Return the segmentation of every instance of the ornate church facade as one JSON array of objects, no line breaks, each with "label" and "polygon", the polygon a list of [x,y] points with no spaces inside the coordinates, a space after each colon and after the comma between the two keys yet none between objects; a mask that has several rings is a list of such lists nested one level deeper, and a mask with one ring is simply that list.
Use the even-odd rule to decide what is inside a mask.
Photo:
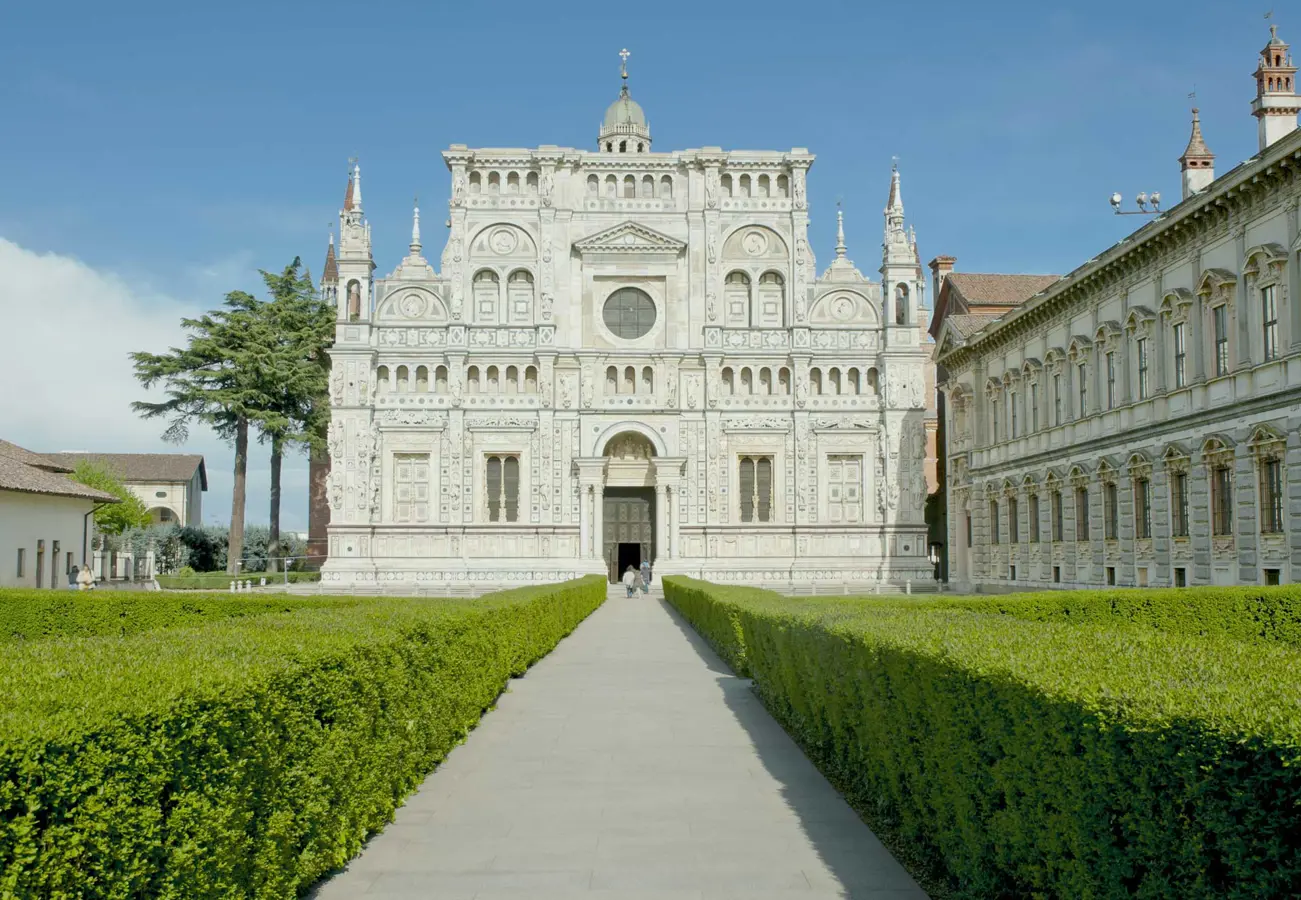
[{"label": "ornate church facade", "polygon": [[848,260],[841,225],[834,259],[819,277],[808,241],[807,175],[815,158],[805,150],[746,152],[710,148],[653,152],[646,117],[628,93],[625,68],[623,91],[607,112],[595,148],[475,149],[455,144],[442,155],[451,173],[448,238],[436,270],[424,256],[417,208],[408,254],[388,277],[377,279],[357,166],[349,177],[337,252],[331,242],[322,290],[339,308],[330,387],[327,585],[542,582],[653,561],[656,571],[762,584],[900,582],[932,576],[923,517],[926,389],[924,286],[915,241],[905,226],[898,171],[890,177],[880,281],[869,280]]}]

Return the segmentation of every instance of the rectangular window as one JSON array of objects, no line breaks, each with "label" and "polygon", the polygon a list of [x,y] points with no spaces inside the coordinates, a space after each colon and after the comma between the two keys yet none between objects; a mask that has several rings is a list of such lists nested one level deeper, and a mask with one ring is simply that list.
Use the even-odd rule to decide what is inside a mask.
[{"label": "rectangular window", "polygon": [[1228,349],[1228,332],[1227,303],[1213,308],[1214,365],[1216,377],[1227,375],[1229,370]]},{"label": "rectangular window", "polygon": [[1061,568],[1058,564],[1052,567],[1053,581],[1055,583],[1061,583]]},{"label": "rectangular window", "polygon": [[739,478],[740,514],[742,522],[759,522],[766,523],[772,521],[772,483],[773,461],[771,456],[742,456],[740,460]]},{"label": "rectangular window", "polygon": [[971,515],[969,512],[965,514],[965,529],[966,547],[971,548],[973,541],[973,524]]},{"label": "rectangular window", "polygon": [[1186,568],[1182,567],[1176,567],[1174,570],[1174,587],[1187,587]]},{"label": "rectangular window", "polygon": [[1176,389],[1186,386],[1186,353],[1185,326],[1182,322],[1173,326],[1174,362],[1174,381]]},{"label": "rectangular window", "polygon": [[1272,285],[1261,289],[1262,318],[1263,336],[1263,360],[1267,362],[1276,358],[1278,354],[1278,326],[1277,307],[1275,297],[1275,287]]},{"label": "rectangular window", "polygon": [[1213,534],[1219,536],[1232,535],[1232,470],[1227,466],[1218,466],[1212,470],[1211,497]]},{"label": "rectangular window", "polygon": [[1017,579],[1017,571],[1015,565],[1011,565],[1009,568],[1009,580],[1014,581]]},{"label": "rectangular window", "polygon": [[16,578],[25,578],[25,548],[17,548],[17,559]]},{"label": "rectangular window", "polygon": [[1116,367],[1115,352],[1108,352],[1106,355],[1106,382],[1107,404],[1107,409],[1114,409],[1116,405]]},{"label": "rectangular window", "polygon": [[1150,481],[1145,478],[1135,479],[1134,486],[1135,518],[1135,525],[1136,539],[1148,539],[1152,538],[1151,529],[1151,512]]},{"label": "rectangular window", "polygon": [[1189,503],[1187,489],[1187,474],[1183,472],[1174,472],[1171,477],[1171,493],[1172,533],[1173,537],[1189,537]]},{"label": "rectangular window", "polygon": [[1039,499],[1037,495],[1033,494],[1029,496],[1029,502],[1028,511],[1029,515],[1028,528],[1028,541],[1031,543],[1038,543],[1040,538],[1040,516]]},{"label": "rectangular window", "polygon": [[1029,388],[1030,392],[1029,400],[1030,404],[1030,417],[1031,421],[1030,425],[1032,433],[1037,433],[1040,427],[1040,423],[1039,402],[1037,388],[1037,383],[1031,383]]},{"label": "rectangular window", "polygon": [[1077,367],[1078,395],[1078,418],[1084,418],[1086,415],[1087,397],[1087,372],[1085,363],[1080,363]]},{"label": "rectangular window", "polygon": [[861,455],[833,455],[827,457],[828,475],[828,509],[829,521],[834,524],[859,523],[862,519],[862,473],[863,467]]},{"label": "rectangular window", "polygon": [[1018,392],[1012,391],[1009,396],[1010,439],[1016,439],[1018,436]]},{"label": "rectangular window", "polygon": [[1000,522],[998,501],[992,499],[989,504],[990,527],[991,543],[996,545],[1000,543]]},{"label": "rectangular window", "polygon": [[1138,399],[1146,399],[1149,395],[1148,366],[1148,342],[1146,338],[1136,341],[1137,359],[1138,389]]},{"label": "rectangular window", "polygon": [[44,575],[44,569],[45,549],[43,540],[37,540],[37,546],[35,572],[35,583],[36,587],[41,587]]},{"label": "rectangular window", "polygon": [[423,523],[429,521],[429,454],[394,454],[394,500],[393,513],[394,521],[398,523]]},{"label": "rectangular window", "polygon": [[991,444],[995,444],[999,442],[1000,438],[999,402],[997,397],[993,397],[991,401],[992,429]]},{"label": "rectangular window", "polygon": [[1281,533],[1283,529],[1283,498],[1282,461],[1277,459],[1266,459],[1260,463],[1260,500],[1261,528],[1263,533]]},{"label": "rectangular window", "polygon": [[1051,526],[1051,540],[1055,542],[1059,542],[1063,540],[1063,497],[1061,491],[1053,491],[1050,498]]},{"label": "rectangular window", "polygon": [[1089,502],[1088,489],[1081,487],[1076,490],[1076,541],[1086,541],[1090,539]]},{"label": "rectangular window", "polygon": [[517,522],[519,505],[519,478],[520,468],[519,457],[515,455],[492,455],[487,458],[486,473],[487,505],[489,522]]},{"label": "rectangular window", "polygon": [[1269,585],[1276,586],[1281,584],[1281,571],[1277,568],[1266,568],[1264,571],[1264,584]]},{"label": "rectangular window", "polygon": [[1106,567],[1106,584],[1113,587],[1116,583],[1116,569],[1113,565]]},{"label": "rectangular window", "polygon": [[1063,424],[1063,406],[1061,380],[1061,375],[1055,374],[1053,377],[1054,401],[1054,425],[1059,426]]},{"label": "rectangular window", "polygon": [[1017,498],[1009,498],[1008,503],[1009,535],[1010,542],[1014,544],[1019,543],[1019,504]]},{"label": "rectangular window", "polygon": [[1114,541],[1118,539],[1118,489],[1116,484],[1107,482],[1104,486],[1104,538],[1109,541]]}]

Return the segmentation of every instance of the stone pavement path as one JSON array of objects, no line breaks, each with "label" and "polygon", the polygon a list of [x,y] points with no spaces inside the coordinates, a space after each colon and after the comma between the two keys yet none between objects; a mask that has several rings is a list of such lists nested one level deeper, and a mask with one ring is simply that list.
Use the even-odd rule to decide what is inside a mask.
[{"label": "stone pavement path", "polygon": [[629,600],[618,586],[604,605],[503,695],[498,705],[398,811],[394,823],[371,839],[357,859],[311,894],[317,900],[360,898],[463,900],[578,898],[621,900],[698,900],[847,897],[868,900],[926,900],[926,896],[768,714],[752,693],[663,601],[657,586],[653,594]]}]

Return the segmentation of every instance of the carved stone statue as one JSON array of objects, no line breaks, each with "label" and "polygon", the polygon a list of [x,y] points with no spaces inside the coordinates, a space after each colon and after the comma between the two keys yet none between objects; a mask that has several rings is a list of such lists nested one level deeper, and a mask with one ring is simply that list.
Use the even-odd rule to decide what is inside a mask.
[{"label": "carved stone statue", "polygon": [[361,307],[360,284],[356,280],[349,282],[348,289],[348,313],[349,319],[355,319],[360,317]]},{"label": "carved stone statue", "polygon": [[459,206],[463,204],[466,184],[464,174],[458,171],[453,180],[453,190],[452,205]]},{"label": "carved stone statue", "polygon": [[718,197],[718,178],[717,174],[712,168],[706,171],[705,185],[706,201],[706,206],[711,209],[717,207]]},{"label": "carved stone statue", "polygon": [[805,187],[805,175],[803,169],[798,168],[794,170],[793,187],[793,202],[796,209],[804,209],[806,204]]}]

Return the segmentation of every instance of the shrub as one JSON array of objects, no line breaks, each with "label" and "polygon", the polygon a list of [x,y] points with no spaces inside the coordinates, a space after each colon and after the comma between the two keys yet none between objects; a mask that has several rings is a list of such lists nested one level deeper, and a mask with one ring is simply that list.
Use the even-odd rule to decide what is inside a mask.
[{"label": "shrub", "polygon": [[31,641],[62,637],[124,636],[161,629],[204,624],[208,620],[262,615],[305,609],[325,609],[362,602],[355,598],[319,597],[292,597],[282,594],[232,594],[117,591],[67,592],[32,589],[0,589],[0,643],[11,641]]},{"label": "shrub", "polygon": [[974,898],[1271,898],[1301,894],[1301,665],[1301,654],[1289,645],[1063,621],[1036,622],[922,603],[911,605],[838,600],[792,601],[761,590],[723,589],[690,579],[665,578],[666,596],[727,658],[741,658],[766,704],[856,805],[901,840],[923,849],[947,872],[956,896]]},{"label": "shrub", "polygon": [[144,634],[123,639],[95,638],[13,646],[0,658],[0,897],[293,898],[356,852],[367,835],[390,819],[396,806],[471,728],[513,675],[520,675],[603,601],[605,579],[592,577],[564,584],[510,591],[470,602],[378,598],[330,610],[315,609],[168,631],[163,641]]},{"label": "shrub", "polygon": [[[233,576],[223,571],[214,572],[191,572],[188,576],[179,572],[175,575],[158,575],[156,579],[163,590],[229,590],[229,583],[234,580],[243,581],[247,580],[256,584],[265,573],[249,573],[243,572],[238,576]],[[291,571],[287,574],[289,583],[311,583],[320,581],[320,572]],[[286,572],[265,574],[268,585],[284,584],[286,578]]]}]

